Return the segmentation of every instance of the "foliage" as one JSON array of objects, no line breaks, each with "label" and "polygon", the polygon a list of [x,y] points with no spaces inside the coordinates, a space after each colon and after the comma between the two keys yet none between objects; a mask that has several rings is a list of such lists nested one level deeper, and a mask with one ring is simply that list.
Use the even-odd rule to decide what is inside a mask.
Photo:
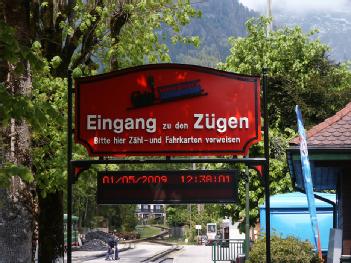
[{"label": "foliage", "polygon": [[15,29],[5,23],[4,21],[0,20],[0,64],[4,63],[5,61],[11,64],[17,73],[22,74],[24,69],[21,61],[26,60],[30,61],[32,69],[39,69],[42,67],[42,63],[40,59],[35,55],[29,47],[20,44],[16,37]]},{"label": "foliage", "polygon": [[167,224],[170,226],[181,226],[185,225],[188,221],[188,216],[189,218],[188,211],[186,205],[182,205],[175,207],[171,206],[167,206],[166,212],[167,216]]},{"label": "foliage", "polygon": [[109,229],[115,229],[124,231],[129,232],[134,230],[137,224],[137,219],[135,213],[135,205],[116,205],[118,206],[100,208],[100,210],[99,214],[103,216],[106,218],[109,224]]},{"label": "foliage", "polygon": [[[38,103],[30,97],[17,94],[12,94],[11,88],[7,86],[10,83],[0,82],[0,104],[1,128],[8,126],[12,118],[18,121],[24,119],[29,123],[34,131],[40,131],[50,119],[55,119],[60,120],[61,116],[57,113],[50,103],[46,101],[42,101]],[[3,21],[0,21],[0,63],[4,65],[7,63],[11,65],[15,75],[22,75],[24,69],[21,61],[28,60],[34,70],[40,71],[44,66],[42,61],[31,48],[25,46],[19,43],[15,36],[15,30]],[[0,170],[0,186],[7,186],[11,177],[16,175],[26,182],[33,182],[33,177],[32,172],[29,167],[22,166],[9,163],[5,163]],[[1,133],[0,135],[1,151],[3,152],[6,146]],[[3,162],[3,156],[0,156],[0,161]]]},{"label": "foliage", "polygon": [[299,104],[302,109],[307,126],[319,123],[346,105],[351,98],[350,88],[351,74],[346,64],[335,64],[328,60],[327,54],[329,47],[315,38],[317,31],[312,31],[307,34],[303,33],[300,27],[291,28],[287,27],[281,28],[271,32],[266,37],[266,29],[270,19],[262,17],[258,19],[252,19],[247,22],[248,35],[244,38],[230,38],[231,52],[226,61],[218,66],[222,69],[245,74],[260,75],[264,67],[269,68],[268,97],[268,109],[271,123],[275,124],[280,129],[295,128],[295,122],[294,106]]},{"label": "foliage", "polygon": [[[73,8],[68,15],[63,9],[55,21],[66,44],[64,48],[69,53],[59,54],[61,53],[51,54],[50,59],[56,57],[58,66],[53,71],[58,74],[69,65],[73,69],[76,76],[82,74],[87,75],[91,73],[123,68],[147,63],[170,62],[167,46],[161,42],[156,30],[164,25],[172,31],[172,42],[178,42],[195,44],[199,41],[195,36],[183,37],[179,28],[190,22],[191,18],[200,15],[191,5],[188,0],[174,1],[169,0],[153,1],[130,1],[122,0],[116,1],[100,0],[93,3],[77,0]],[[55,56],[60,56],[61,61]]]},{"label": "foliage", "polygon": [[198,205],[188,205],[169,205],[166,210],[167,216],[167,222],[169,226],[185,226],[186,231],[185,232],[186,238],[191,242],[196,241],[197,234],[197,230],[195,229],[195,225],[202,225],[202,231],[200,234],[206,234],[206,223],[218,223],[220,219],[220,209],[222,205],[212,204]]},{"label": "foliage", "polygon": [[10,182],[9,178],[13,176],[20,176],[23,181],[28,182],[32,182],[34,178],[32,174],[28,168],[24,166],[20,165],[8,164],[6,164],[2,166],[4,167],[0,167],[0,186],[7,187],[9,186]]},{"label": "foliage", "polygon": [[[307,241],[301,241],[296,238],[291,236],[284,238],[276,236],[272,236],[271,241],[271,262],[274,263],[288,262],[291,263],[313,263],[322,262],[319,258],[317,254],[313,251],[313,246]],[[259,238],[254,244],[249,254],[249,259],[246,261],[249,263],[262,263],[266,262],[265,243],[266,243],[265,238]]]}]

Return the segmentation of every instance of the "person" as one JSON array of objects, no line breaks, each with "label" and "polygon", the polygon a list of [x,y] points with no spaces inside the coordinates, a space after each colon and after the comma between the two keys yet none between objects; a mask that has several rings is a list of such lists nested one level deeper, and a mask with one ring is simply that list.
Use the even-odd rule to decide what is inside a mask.
[{"label": "person", "polygon": [[109,238],[108,243],[108,249],[106,255],[105,260],[109,260],[113,259],[112,254],[113,256],[113,249],[115,245],[115,243],[114,238],[110,237],[112,238]]},{"label": "person", "polygon": [[216,237],[216,240],[222,241],[223,236],[221,231],[219,230],[218,229],[215,239]]},{"label": "person", "polygon": [[114,252],[114,260],[118,260],[119,258],[118,243],[119,239],[117,235],[116,231],[114,231],[114,243],[115,247]]}]

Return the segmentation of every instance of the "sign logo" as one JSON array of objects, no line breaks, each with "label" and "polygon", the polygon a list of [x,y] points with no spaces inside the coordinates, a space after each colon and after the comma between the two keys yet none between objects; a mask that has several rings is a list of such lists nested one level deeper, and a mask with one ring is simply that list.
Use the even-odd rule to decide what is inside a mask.
[{"label": "sign logo", "polygon": [[136,67],[101,75],[76,79],[75,132],[75,141],[85,146],[91,156],[116,156],[149,155],[161,156],[169,155],[245,155],[251,145],[260,141],[261,136],[260,111],[260,85],[258,77],[246,76],[197,66],[174,64],[158,64]]},{"label": "sign logo", "polygon": [[142,92],[138,90],[132,92],[131,97],[131,101],[134,108],[143,107],[176,100],[198,96],[207,95],[203,90],[200,84],[200,80],[195,80],[183,82],[162,86],[155,88],[154,76],[148,76],[147,79],[148,89],[150,90]]}]

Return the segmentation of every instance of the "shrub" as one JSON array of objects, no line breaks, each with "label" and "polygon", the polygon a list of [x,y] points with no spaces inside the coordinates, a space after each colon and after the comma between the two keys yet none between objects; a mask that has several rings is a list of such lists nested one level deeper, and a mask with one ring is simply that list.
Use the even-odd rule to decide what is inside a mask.
[{"label": "shrub", "polygon": [[[313,251],[313,247],[310,242],[306,241],[301,241],[296,238],[291,236],[284,238],[277,236],[272,236],[271,241],[271,263],[317,263],[324,262],[319,259],[317,254]],[[266,263],[266,250],[265,248],[266,238],[261,238],[255,242],[249,254],[249,259],[245,262],[252,263]]]}]

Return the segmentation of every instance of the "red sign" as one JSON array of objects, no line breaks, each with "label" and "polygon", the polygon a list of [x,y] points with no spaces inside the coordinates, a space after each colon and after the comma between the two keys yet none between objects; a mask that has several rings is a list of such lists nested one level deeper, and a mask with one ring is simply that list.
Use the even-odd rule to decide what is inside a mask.
[{"label": "red sign", "polygon": [[195,171],[120,171],[116,172],[112,171],[104,171],[98,172],[97,183],[97,204],[145,203],[232,203],[237,201],[238,181],[238,170],[226,171],[205,171],[197,170]]},{"label": "red sign", "polygon": [[146,155],[244,155],[252,144],[256,143],[261,139],[260,114],[260,85],[258,77],[246,76],[197,66],[174,64],[158,64],[137,67],[106,74],[76,79],[75,140],[85,146],[91,156]]}]

